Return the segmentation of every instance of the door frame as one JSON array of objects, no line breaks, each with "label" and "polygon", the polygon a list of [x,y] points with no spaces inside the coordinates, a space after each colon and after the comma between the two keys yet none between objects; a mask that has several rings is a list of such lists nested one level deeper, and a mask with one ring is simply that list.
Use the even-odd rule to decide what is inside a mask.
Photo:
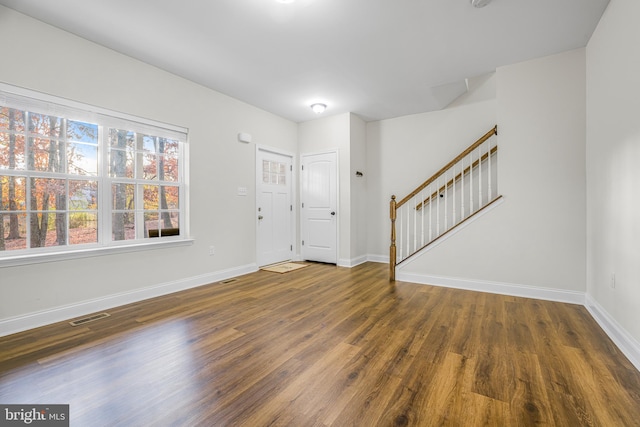
[{"label": "door frame", "polygon": [[[308,156],[313,156],[327,154],[335,154],[336,162],[336,170],[335,174],[336,186],[336,210],[337,214],[336,219],[336,265],[339,266],[340,254],[340,227],[341,223],[340,198],[340,157],[338,148],[329,149],[318,151],[300,153],[299,158],[299,167],[301,170],[303,157]],[[299,175],[299,190],[300,198],[302,199],[303,184],[302,181],[302,174]],[[303,236],[304,226],[301,214],[298,216],[300,224],[300,236]],[[303,250],[301,246],[299,255],[300,259],[303,259]]]},{"label": "door frame", "polygon": [[258,260],[259,255],[258,232],[258,214],[257,209],[259,202],[259,196],[258,189],[261,184],[262,176],[262,165],[258,164],[259,154],[260,151],[288,157],[291,159],[291,167],[292,165],[290,186],[291,196],[292,213],[290,220],[291,244],[293,245],[292,258],[294,260],[299,259],[297,228],[298,208],[298,171],[298,160],[295,153],[277,148],[264,145],[256,144],[255,147],[254,168],[255,178],[255,193],[253,206],[254,220],[254,240],[256,265],[260,266]]}]

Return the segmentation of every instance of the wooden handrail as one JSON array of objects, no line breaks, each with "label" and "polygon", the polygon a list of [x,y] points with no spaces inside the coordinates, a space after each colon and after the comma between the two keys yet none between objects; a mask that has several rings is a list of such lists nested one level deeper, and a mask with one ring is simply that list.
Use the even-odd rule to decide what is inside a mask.
[{"label": "wooden handrail", "polygon": [[443,167],[431,177],[418,187],[412,192],[395,205],[398,208],[406,203],[437,179],[437,178],[454,165],[474,150],[492,136],[497,134],[497,125],[484,135],[459,155]]},{"label": "wooden handrail", "polygon": [[[424,206],[428,204],[431,199],[447,189],[452,186],[453,182],[456,181],[456,182],[474,168],[478,166],[481,161],[485,161],[489,156],[489,153],[486,153],[479,158],[461,172],[436,191],[428,198],[423,201],[423,202],[416,205],[415,209],[420,210]],[[498,150],[498,146],[494,146],[496,147],[491,148],[490,153],[492,156]]]}]

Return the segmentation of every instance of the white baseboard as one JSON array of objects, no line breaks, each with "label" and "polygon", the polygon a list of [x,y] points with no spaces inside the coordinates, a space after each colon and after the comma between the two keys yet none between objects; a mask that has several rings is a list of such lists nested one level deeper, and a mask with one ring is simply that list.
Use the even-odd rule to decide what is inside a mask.
[{"label": "white baseboard", "polygon": [[446,277],[402,272],[401,270],[396,270],[396,280],[438,286],[483,292],[545,300],[584,305],[585,301],[585,294],[581,292],[556,289],[535,287],[531,286],[489,281]]},{"label": "white baseboard", "polygon": [[351,259],[339,259],[337,263],[337,266],[351,268],[364,263],[368,260],[366,255],[365,255]]},{"label": "white baseboard", "polygon": [[338,266],[347,267],[354,267],[361,264],[367,262],[384,263],[389,264],[389,256],[387,255],[368,254],[349,260],[342,259],[338,261]]},{"label": "white baseboard", "polygon": [[371,262],[382,263],[389,263],[389,255],[370,254],[368,255],[367,256],[367,261]]},{"label": "white baseboard", "polygon": [[0,336],[3,336],[50,324],[75,318],[100,311],[184,290],[224,280],[257,271],[258,269],[256,263],[179,280],[165,283],[131,291],[107,296],[102,298],[94,299],[19,316],[0,320]]},{"label": "white baseboard", "polygon": [[585,307],[596,321],[609,337],[629,360],[640,372],[640,344],[600,305],[587,293]]}]

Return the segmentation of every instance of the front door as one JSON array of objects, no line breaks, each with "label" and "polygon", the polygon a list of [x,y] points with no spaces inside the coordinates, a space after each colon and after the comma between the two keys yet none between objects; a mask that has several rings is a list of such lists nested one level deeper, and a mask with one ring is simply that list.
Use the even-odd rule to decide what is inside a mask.
[{"label": "front door", "polygon": [[257,265],[262,266],[292,259],[292,222],[293,216],[291,195],[292,157],[259,148],[256,155],[257,161],[256,167],[257,179],[256,203],[257,209],[256,215],[257,223]]},{"label": "front door", "polygon": [[301,212],[302,256],[306,260],[337,264],[337,152],[319,154],[303,155],[302,159]]}]

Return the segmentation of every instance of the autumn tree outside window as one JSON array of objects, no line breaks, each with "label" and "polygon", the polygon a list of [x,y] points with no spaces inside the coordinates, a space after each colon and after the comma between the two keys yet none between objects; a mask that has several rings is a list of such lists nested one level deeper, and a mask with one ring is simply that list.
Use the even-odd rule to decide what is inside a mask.
[{"label": "autumn tree outside window", "polygon": [[52,103],[49,96],[44,100],[0,90],[0,259],[55,252],[86,250],[185,239],[185,158],[186,130],[67,101]]}]

